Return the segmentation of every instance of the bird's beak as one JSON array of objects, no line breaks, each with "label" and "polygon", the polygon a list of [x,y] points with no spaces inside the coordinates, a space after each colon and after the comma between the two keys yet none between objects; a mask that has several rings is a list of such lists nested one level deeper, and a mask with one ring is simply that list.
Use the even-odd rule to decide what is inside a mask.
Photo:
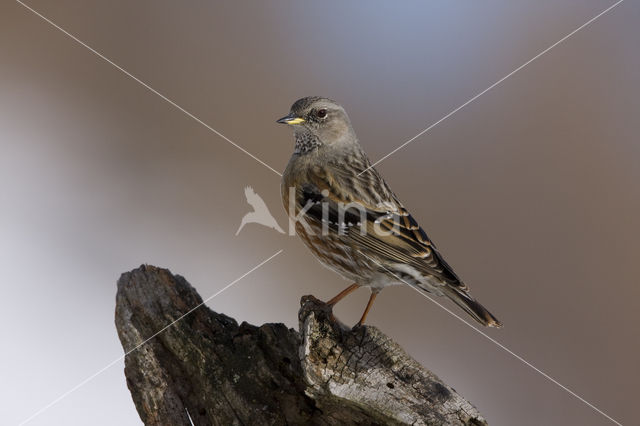
[{"label": "bird's beak", "polygon": [[306,121],[302,118],[296,116],[292,113],[276,121],[278,123],[293,125],[299,124],[304,122]]}]

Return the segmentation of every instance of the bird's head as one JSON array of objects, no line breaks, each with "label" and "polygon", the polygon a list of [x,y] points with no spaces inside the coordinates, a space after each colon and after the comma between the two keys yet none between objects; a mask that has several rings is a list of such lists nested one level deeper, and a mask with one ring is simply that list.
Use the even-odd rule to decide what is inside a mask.
[{"label": "bird's head", "polygon": [[277,120],[278,123],[287,124],[292,126],[297,140],[313,138],[321,145],[329,145],[339,143],[348,143],[355,142],[355,135],[348,117],[343,107],[334,101],[327,98],[319,97],[306,97],[296,101],[292,106],[289,114],[281,119]]}]

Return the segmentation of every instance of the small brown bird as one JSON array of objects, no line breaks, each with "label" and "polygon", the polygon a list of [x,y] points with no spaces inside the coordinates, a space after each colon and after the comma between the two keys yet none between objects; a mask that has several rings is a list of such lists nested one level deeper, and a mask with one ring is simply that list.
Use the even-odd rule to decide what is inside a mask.
[{"label": "small brown bird", "polygon": [[290,114],[277,121],[292,126],[295,138],[295,149],[283,175],[281,188],[284,206],[295,225],[296,232],[320,262],[354,283],[327,302],[331,307],[360,286],[371,288],[371,296],[358,325],[362,325],[378,293],[386,286],[405,283],[430,293],[448,297],[482,325],[500,327],[501,323],[486,309],[469,295],[467,287],[444,260],[439,252],[423,230],[405,208],[370,162],[360,145],[344,108],[330,99],[319,97],[305,97],[292,104]]}]

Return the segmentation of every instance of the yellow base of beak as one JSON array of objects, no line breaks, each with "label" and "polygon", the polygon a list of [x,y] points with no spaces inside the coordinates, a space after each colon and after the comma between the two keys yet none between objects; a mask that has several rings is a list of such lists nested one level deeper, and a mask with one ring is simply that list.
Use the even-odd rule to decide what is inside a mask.
[{"label": "yellow base of beak", "polygon": [[286,124],[292,125],[299,124],[304,122],[306,121],[302,118],[296,117],[285,121]]}]

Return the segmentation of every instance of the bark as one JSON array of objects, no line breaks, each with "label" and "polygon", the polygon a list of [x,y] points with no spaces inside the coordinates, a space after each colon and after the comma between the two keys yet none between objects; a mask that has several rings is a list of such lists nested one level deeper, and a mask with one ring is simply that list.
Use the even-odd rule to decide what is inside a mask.
[{"label": "bark", "polygon": [[424,425],[487,425],[477,410],[447,385],[405,353],[401,347],[374,327],[366,325],[353,330],[335,320],[326,304],[310,296],[303,296],[299,313],[300,331],[289,329],[282,324],[265,324],[259,327],[243,323],[239,325],[234,319],[207,309],[196,290],[182,277],[152,266],[142,266],[121,276],[116,299],[116,327],[125,352],[125,376],[139,415],[146,425],[282,425],[401,424]]}]

